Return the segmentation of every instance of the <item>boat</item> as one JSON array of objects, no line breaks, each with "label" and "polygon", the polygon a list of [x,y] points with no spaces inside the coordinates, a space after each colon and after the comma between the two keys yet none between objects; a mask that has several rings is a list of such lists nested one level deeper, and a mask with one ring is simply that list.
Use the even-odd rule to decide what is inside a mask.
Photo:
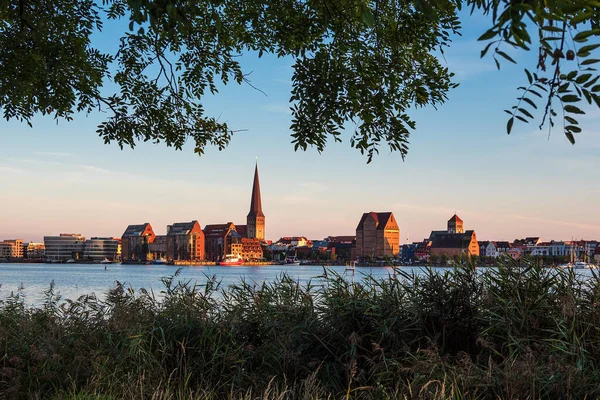
[{"label": "boat", "polygon": [[224,259],[217,264],[220,266],[232,266],[241,265],[245,262],[244,261],[241,257],[237,256],[235,256],[232,254],[227,254]]},{"label": "boat", "polygon": [[297,260],[296,256],[290,257],[292,256],[288,256],[285,261],[285,265],[300,265],[300,261]]},{"label": "boat", "polygon": [[75,260],[71,259],[69,259],[65,262],[68,263],[75,263]]},{"label": "boat", "polygon": [[104,264],[112,264],[112,261],[106,258],[103,259],[105,260],[103,260],[99,263]]},{"label": "boat", "polygon": [[152,262],[153,265],[165,265],[167,264],[167,260],[163,259],[164,258],[160,258],[153,261]]}]

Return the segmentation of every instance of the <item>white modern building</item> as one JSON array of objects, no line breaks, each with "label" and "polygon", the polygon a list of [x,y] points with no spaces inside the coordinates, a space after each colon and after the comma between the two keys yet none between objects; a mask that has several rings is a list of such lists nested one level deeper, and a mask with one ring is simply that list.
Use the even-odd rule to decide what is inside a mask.
[{"label": "white modern building", "polygon": [[95,261],[101,261],[105,259],[112,261],[117,260],[120,255],[120,239],[111,238],[93,237],[85,241],[83,255],[83,259]]},{"label": "white modern building", "polygon": [[83,258],[83,256],[85,245],[85,238],[79,234],[71,234],[64,233],[57,236],[45,236],[44,239],[45,251],[46,259],[50,261],[65,261],[71,259],[75,260]]}]

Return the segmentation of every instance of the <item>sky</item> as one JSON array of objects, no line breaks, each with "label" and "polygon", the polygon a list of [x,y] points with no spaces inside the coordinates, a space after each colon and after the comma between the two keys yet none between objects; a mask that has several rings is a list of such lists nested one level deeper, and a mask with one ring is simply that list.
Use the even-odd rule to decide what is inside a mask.
[{"label": "sky", "polygon": [[[349,144],[350,132],[343,136],[343,143],[330,142],[322,155],[314,149],[295,152],[291,143],[289,100],[291,88],[292,60],[287,58],[244,56],[241,61],[254,86],[260,88],[266,95],[246,85],[229,84],[217,95],[203,99],[208,115],[217,115],[233,129],[240,129],[226,150],[210,148],[199,158],[188,144],[180,152],[161,144],[140,143],[135,149],[121,149],[115,144],[105,145],[95,131],[104,114],[77,115],[71,123],[40,116],[33,119],[33,128],[16,121],[0,121],[0,239],[22,238],[28,241],[41,241],[44,235],[72,232],[87,236],[121,236],[128,224],[151,223],[157,234],[164,234],[169,223],[198,220],[201,225],[230,222],[244,225],[249,208],[255,162],[258,161],[267,239],[275,240],[283,236],[304,236],[315,240],[331,235],[353,235],[363,212],[393,212],[400,226],[402,243],[422,240],[433,230],[444,229],[449,218],[456,212],[464,221],[466,229],[475,229],[479,240],[509,240],[529,236],[540,236],[543,240],[600,239],[600,214],[597,207],[600,190],[596,177],[600,151],[600,110],[586,109],[589,114],[581,118],[583,131],[572,146],[559,129],[539,131],[536,124],[516,124],[511,135],[506,134],[507,109],[514,105],[518,87],[527,81],[522,67],[535,67],[534,54],[510,53],[520,64],[503,63],[499,72],[490,58],[479,59],[483,44],[476,39],[486,30],[487,19],[462,14],[463,32],[446,51],[444,62],[455,74],[460,86],[449,93],[449,100],[441,106],[410,111],[418,126],[411,136],[407,159],[384,148],[371,164]],[[114,43],[109,34],[97,38],[100,47]]]}]

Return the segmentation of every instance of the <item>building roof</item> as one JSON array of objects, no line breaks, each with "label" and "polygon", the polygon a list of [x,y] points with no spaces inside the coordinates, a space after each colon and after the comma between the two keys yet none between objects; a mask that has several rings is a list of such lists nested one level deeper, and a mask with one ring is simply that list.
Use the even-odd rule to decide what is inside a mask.
[{"label": "building roof", "polygon": [[438,235],[443,235],[448,234],[448,231],[446,230],[439,230],[435,231],[431,231],[431,233],[428,239],[424,239],[429,241],[433,240],[434,237]]},{"label": "building roof", "polygon": [[167,232],[167,236],[182,235],[187,235],[191,233],[198,224],[198,228],[200,228],[199,223],[195,220],[190,222],[185,222],[175,223],[171,225],[168,234]]},{"label": "building roof", "polygon": [[204,232],[205,236],[225,236],[231,229],[235,229],[235,225],[231,222],[229,222],[225,224],[215,224],[205,225]]},{"label": "building roof", "polygon": [[494,242],[497,248],[510,248],[511,246],[509,242],[507,241],[496,241]]},{"label": "building roof", "polygon": [[340,243],[347,243],[352,242],[356,240],[356,236],[354,235],[350,236],[329,236],[328,238],[329,242]]},{"label": "building roof", "polygon": [[144,231],[145,231],[148,227],[151,231],[152,229],[149,223],[143,223],[145,224],[130,225],[125,229],[127,230],[123,233],[122,237],[141,236],[142,236]]},{"label": "building roof", "polygon": [[264,217],[264,214],[262,210],[262,206],[259,180],[258,169],[257,164],[256,164],[253,184],[251,202],[250,206],[250,210],[247,217],[255,216]]},{"label": "building roof", "polygon": [[238,234],[244,237],[248,236],[247,235],[247,225],[236,225],[236,230]]},{"label": "building roof", "polygon": [[487,247],[489,245],[490,241],[478,241],[478,245],[481,247],[484,246],[482,247]]},{"label": "building roof", "polygon": [[432,240],[431,248],[457,248],[464,249],[469,247],[474,231],[470,230],[463,233],[448,233],[435,235]]},{"label": "building roof", "polygon": [[377,230],[384,230],[387,224],[393,213],[389,212],[371,212],[367,213],[363,213],[363,214],[359,223],[356,230],[364,230],[363,226],[366,219],[370,216],[375,220],[376,224]]},{"label": "building roof", "polygon": [[463,220],[459,218],[455,213],[449,220],[448,222],[463,222]]}]

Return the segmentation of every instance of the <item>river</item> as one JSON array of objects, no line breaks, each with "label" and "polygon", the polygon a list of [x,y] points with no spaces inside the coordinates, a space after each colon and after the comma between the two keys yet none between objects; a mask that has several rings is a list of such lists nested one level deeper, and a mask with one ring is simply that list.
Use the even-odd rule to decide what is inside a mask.
[{"label": "river", "polygon": [[[225,286],[240,282],[243,278],[247,281],[260,283],[275,278],[285,272],[302,283],[306,283],[310,280],[315,281],[323,272],[323,266],[286,266],[280,265],[253,267],[249,266],[192,266],[180,267],[165,265],[132,265],[110,264],[105,271],[104,265],[96,264],[52,264],[0,263],[0,299],[3,299],[22,286],[27,305],[39,305],[45,291],[53,280],[56,290],[66,299],[75,299],[81,295],[94,293],[99,297],[103,298],[107,291],[114,286],[116,281],[126,284],[136,290],[141,288],[152,289],[157,293],[164,288],[161,278],[171,276],[181,267],[181,271],[177,279],[184,282],[189,281],[202,285],[207,281],[208,277],[215,276]],[[356,267],[354,279],[369,274],[383,278],[387,277],[394,271],[387,267]],[[352,277],[351,272],[345,272],[345,266],[333,266],[327,268]],[[402,267],[408,272],[423,272],[419,267]]]},{"label": "river", "polygon": [[[103,299],[108,290],[118,281],[136,290],[142,288],[151,289],[158,293],[164,288],[161,278],[172,276],[180,268],[179,281],[195,283],[202,286],[209,277],[215,276],[221,282],[223,287],[237,283],[244,279],[249,282],[261,283],[267,280],[271,280],[285,273],[304,284],[310,281],[316,282],[324,270],[322,266],[287,266],[279,265],[254,267],[250,266],[192,266],[180,267],[165,265],[132,265],[112,264],[105,267],[99,264],[52,264],[0,263],[0,299],[4,299],[22,286],[26,304],[31,305],[39,305],[51,282],[55,283],[55,291],[61,294],[64,299],[77,299],[80,295],[93,293]],[[355,274],[345,271],[345,266],[332,266],[327,268],[346,276],[350,279],[359,279],[370,274],[378,278],[386,278],[394,272],[390,267],[356,267]],[[420,274],[424,271],[423,267],[400,266],[403,272]],[[577,270],[584,275],[591,275],[590,270]],[[442,271],[446,268],[434,268],[434,270]]]}]

